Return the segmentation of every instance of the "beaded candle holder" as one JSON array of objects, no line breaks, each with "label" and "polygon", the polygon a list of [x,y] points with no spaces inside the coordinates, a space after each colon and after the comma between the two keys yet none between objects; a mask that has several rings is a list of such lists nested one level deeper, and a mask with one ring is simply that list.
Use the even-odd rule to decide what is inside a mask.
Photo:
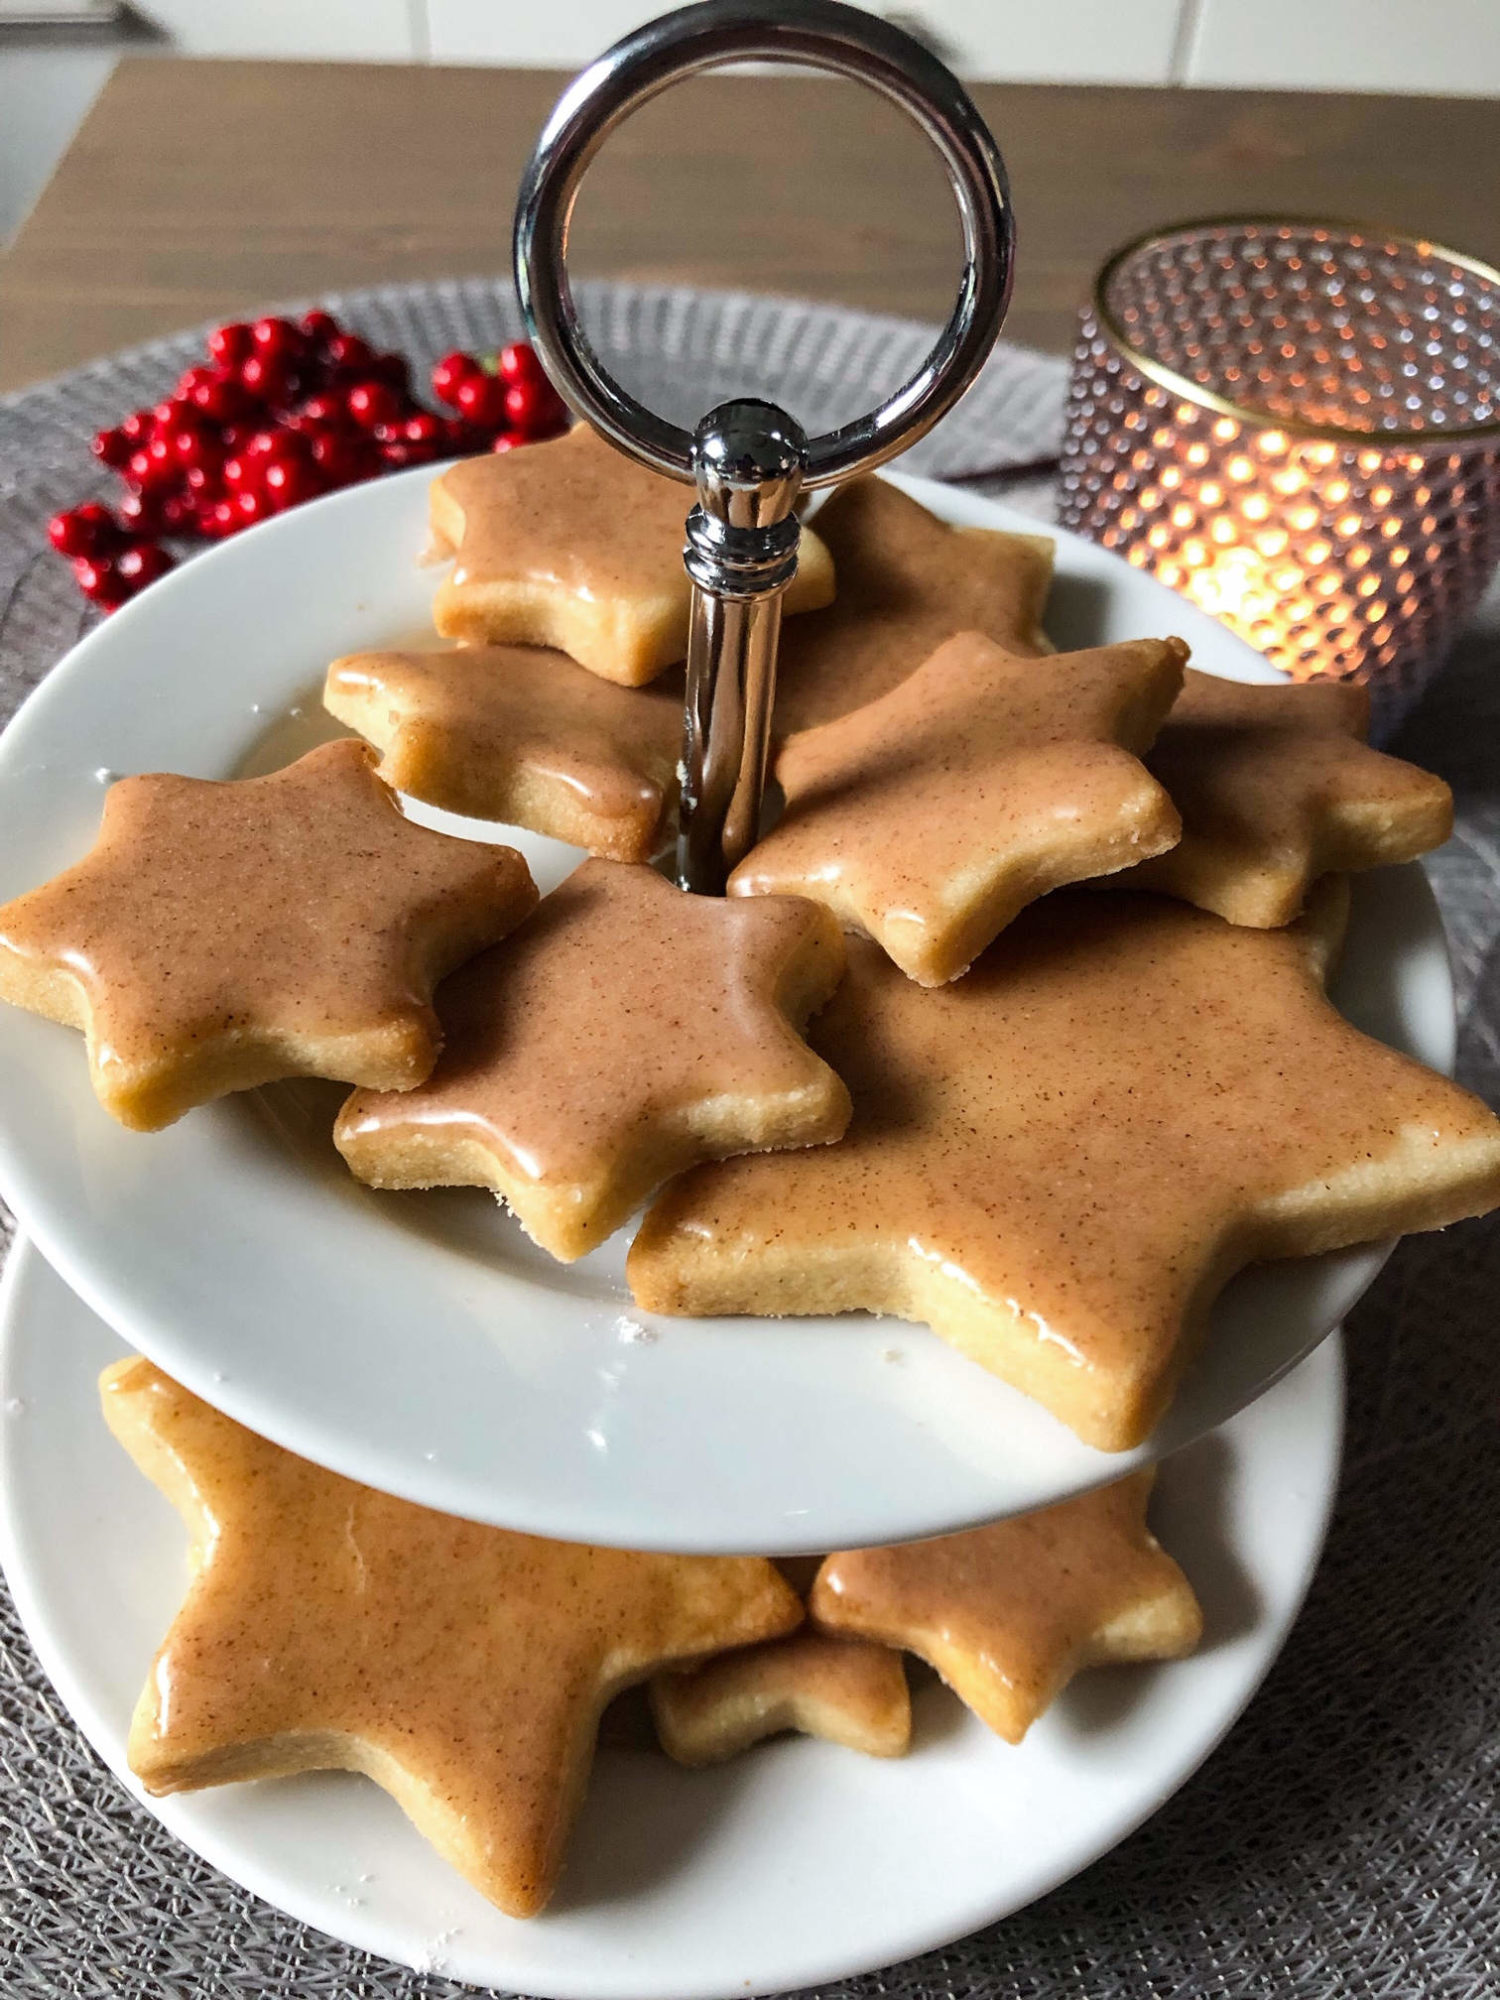
[{"label": "beaded candle holder", "polygon": [[1082,318],[1071,383],[1061,485],[1061,521],[1116,550],[1222,619],[1295,678],[1329,677],[1370,683],[1377,733],[1389,733],[1422,691],[1500,559],[1500,273],[1432,243],[1327,223],[1233,219],[1186,224],[1127,245],[1103,268]]}]

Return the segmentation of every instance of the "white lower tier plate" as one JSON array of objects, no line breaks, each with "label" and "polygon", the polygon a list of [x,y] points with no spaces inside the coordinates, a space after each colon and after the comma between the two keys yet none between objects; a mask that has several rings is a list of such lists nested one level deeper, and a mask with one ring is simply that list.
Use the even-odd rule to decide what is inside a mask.
[{"label": "white lower tier plate", "polygon": [[[1233,1285],[1159,1435],[1131,1457],[1105,1457],[923,1328],[872,1319],[651,1319],[634,1311],[623,1281],[626,1231],[578,1265],[556,1265],[480,1190],[379,1194],[352,1179],[328,1139],[341,1086],[287,1085],[208,1105],[156,1136],[124,1131],[95,1103],[75,1032],[0,1006],[0,1189],[55,1268],[114,1328],[183,1383],[263,1435],[358,1480],[446,1511],[557,1537],[645,1548],[790,1552],[914,1538],[1032,1508],[1104,1480],[1218,1426],[1309,1350],[1342,1317],[1381,1265],[1379,1249],[1260,1271]],[[213,778],[285,762],[318,738],[322,674],[334,656],[364,647],[431,641],[432,570],[421,569],[428,475],[421,470],[330,496],[208,552],[148,591],[86,638],[34,694],[0,741],[0,901],[43,881],[88,849],[110,773],[164,769]],[[1362,1024],[1440,1067],[1452,1063],[1453,1005],[1441,925],[1419,869],[1361,880],[1339,1000]],[[1215,621],[1107,551],[1060,532],[1049,630],[1064,646],[1179,632],[1203,669],[1242,679],[1274,678],[1265,662]],[[1035,523],[970,494],[908,481],[934,512],[964,523],[1034,531]],[[423,812],[421,818],[520,845],[546,890],[579,858],[557,842]]]},{"label": "white lower tier plate", "polygon": [[[178,1837],[236,1881],[294,1916],[364,1949],[477,1984],[567,2000],[686,2000],[781,1991],[855,1975],[940,1945],[1024,1906],[1104,1854],[1181,1786],[1239,1715],[1285,1641],[1321,1549],[1340,1462],[1343,1352],[1336,1336],[1227,1427],[1163,1466],[1151,1518],[1186,1570],[1206,1610],[1204,1650],[1172,1665],[1096,1670],[1080,1677],[1017,1749],[999,1742],[937,1685],[918,1693],[913,1751],[889,1763],[805,1739],[782,1739],[716,1770],[687,1772],[646,1751],[602,1751],[553,1908],[526,1924],[499,1915],[447,1869],[371,1782],[345,1775],[306,1776],[145,1803]],[[185,1535],[175,1514],[104,1429],[95,1378],[122,1346],[28,1247],[16,1250],[0,1300],[0,1557],[42,1664],[85,1735],[134,1794],[123,1747],[133,1703],[186,1584]]]}]

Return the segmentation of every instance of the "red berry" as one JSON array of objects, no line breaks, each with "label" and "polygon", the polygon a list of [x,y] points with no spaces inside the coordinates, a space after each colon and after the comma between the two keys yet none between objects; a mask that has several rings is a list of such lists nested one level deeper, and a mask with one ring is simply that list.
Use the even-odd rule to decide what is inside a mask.
[{"label": "red berry", "polygon": [[222,497],[225,487],[223,459],[211,461],[188,466],[184,473],[183,482],[186,493],[196,503],[204,500]]},{"label": "red berry", "polygon": [[302,423],[339,428],[346,427],[349,421],[346,399],[339,395],[325,391],[306,398],[295,416]]},{"label": "red berry", "polygon": [[212,422],[223,425],[242,417],[253,407],[251,398],[238,376],[227,371],[198,370],[201,378],[190,392],[193,407]]},{"label": "red berry", "polygon": [[233,495],[233,503],[239,527],[246,527],[268,518],[273,510],[264,492],[258,489],[242,489]]},{"label": "red berry", "polygon": [[316,309],[304,315],[300,323],[302,333],[320,349],[325,348],[330,341],[338,337],[342,330],[336,318],[325,310]]},{"label": "red berry", "polygon": [[378,438],[381,459],[387,467],[400,467],[433,462],[445,448],[441,420],[424,412],[393,427],[383,427]]},{"label": "red berry", "polygon": [[199,532],[212,539],[222,539],[237,532],[243,524],[236,499],[226,498],[200,508],[196,511],[195,522]]},{"label": "red berry", "polygon": [[317,438],[341,432],[345,427],[317,417],[311,417],[299,410],[284,418],[280,427],[283,435],[297,437],[310,447]]},{"label": "red berry", "polygon": [[220,473],[224,484],[231,492],[242,490],[260,490],[266,466],[272,456],[280,450],[283,441],[281,432],[260,429],[251,435],[223,460]]},{"label": "red berry", "polygon": [[[182,421],[162,438],[161,442],[179,470],[206,464],[219,465],[223,455],[220,441],[199,422]],[[155,452],[157,440],[147,449]]]},{"label": "red berry", "polygon": [[119,514],[122,525],[128,536],[149,538],[166,532],[165,490],[159,489],[150,491],[128,491],[119,504]]},{"label": "red berry", "polygon": [[529,439],[509,431],[504,431],[496,435],[490,448],[495,454],[508,451],[530,441]]},{"label": "red berry", "polygon": [[118,575],[113,557],[108,556],[77,559],[74,564],[74,572],[79,588],[87,598],[107,611],[117,608],[130,594],[130,588]]},{"label": "red berry", "polygon": [[314,464],[310,448],[306,441],[294,434],[283,433],[277,440],[277,449],[261,461],[261,489],[268,505],[278,511],[300,503],[321,490],[321,480]]},{"label": "red berry", "polygon": [[157,542],[145,541],[132,544],[117,557],[115,565],[117,576],[132,594],[157,580],[175,566],[173,557]]},{"label": "red berry", "polygon": [[297,325],[285,318],[266,316],[255,321],[251,328],[251,338],[255,351],[265,358],[279,360],[294,368],[308,354],[309,338]]},{"label": "red berry", "polygon": [[311,455],[325,486],[331,489],[354,483],[370,476],[379,469],[379,454],[363,435],[331,430],[311,437]]},{"label": "red berry", "polygon": [[118,428],[133,449],[142,448],[149,441],[154,423],[153,412],[141,410],[127,415],[122,421]]},{"label": "red berry", "polygon": [[503,427],[507,420],[507,403],[510,392],[501,378],[479,373],[460,382],[455,394],[455,404],[459,415],[469,423],[487,432],[493,432]]},{"label": "red berry", "polygon": [[504,393],[504,413],[511,425],[533,438],[550,435],[565,426],[567,421],[566,407],[546,378],[514,382]]},{"label": "red berry", "polygon": [[545,372],[533,348],[528,343],[511,343],[502,348],[497,357],[497,373],[509,385],[524,381],[545,380]]},{"label": "red berry", "polygon": [[339,333],[328,341],[325,351],[325,358],[330,368],[345,379],[368,378],[375,356],[367,342],[357,335],[349,333]]},{"label": "red berry", "polygon": [[471,455],[487,451],[492,443],[492,432],[471,426],[458,416],[442,420],[443,428],[440,442],[443,455],[458,457]]},{"label": "red berry", "polygon": [[435,364],[431,376],[432,393],[442,402],[451,407],[455,406],[457,391],[461,383],[471,377],[483,373],[480,363],[473,355],[460,351],[452,351]]},{"label": "red berry", "polygon": [[252,350],[251,328],[248,324],[235,322],[223,324],[209,333],[206,344],[209,354],[222,368],[236,368],[248,358]]},{"label": "red berry", "polygon": [[225,487],[231,494],[241,491],[255,490],[259,484],[259,462],[242,450],[226,458],[221,469],[221,476]]},{"label": "red berry", "polygon": [[387,382],[367,379],[356,383],[349,391],[347,401],[348,415],[363,428],[373,430],[380,426],[394,424],[401,416],[401,400]]},{"label": "red berry", "polygon": [[284,355],[257,350],[248,357],[239,369],[239,381],[248,395],[276,410],[284,408],[293,400],[299,379],[291,360]]},{"label": "red berry", "polygon": [[404,356],[395,352],[376,353],[370,371],[371,379],[386,382],[403,402],[410,401],[410,366]]},{"label": "red berry", "polygon": [[73,558],[90,558],[107,554],[117,546],[122,538],[117,520],[102,503],[90,501],[70,510],[57,513],[49,520],[47,531],[50,545],[60,553]]},{"label": "red berry", "polygon": [[216,471],[221,466],[225,452],[222,438],[215,427],[199,427],[191,432],[183,431],[178,434],[178,450],[179,462],[185,470],[197,467],[207,467]]},{"label": "red berry", "polygon": [[266,496],[271,505],[279,511],[302,503],[316,496],[324,490],[320,475],[312,462],[298,459],[277,459],[268,465],[265,481]]},{"label": "red berry", "polygon": [[121,426],[98,431],[92,441],[91,450],[105,465],[118,469],[126,464],[135,445]]},{"label": "red berry", "polygon": [[201,383],[216,379],[220,373],[219,369],[203,364],[194,364],[180,377],[174,392],[174,399],[183,402],[192,402],[194,395],[194,391]]},{"label": "red berry", "polygon": [[224,460],[221,473],[225,486],[231,489],[260,490],[267,465],[282,448],[285,435],[277,431],[260,430],[254,433],[233,453]]},{"label": "red berry", "polygon": [[123,471],[126,482],[140,489],[163,486],[175,478],[177,471],[174,455],[166,438],[158,435],[148,446],[133,453]]}]

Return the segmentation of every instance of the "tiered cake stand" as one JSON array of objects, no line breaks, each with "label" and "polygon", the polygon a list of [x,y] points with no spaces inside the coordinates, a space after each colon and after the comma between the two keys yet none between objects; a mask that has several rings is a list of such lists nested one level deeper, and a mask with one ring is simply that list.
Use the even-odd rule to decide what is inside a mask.
[{"label": "tiered cake stand", "polygon": [[[1284,1640],[1319,1552],[1338,1466],[1342,1375],[1333,1327],[1381,1267],[1380,1249],[1251,1272],[1230,1288],[1168,1418],[1138,1452],[1103,1456],[921,1328],[871,1320],[653,1320],[624,1288],[624,1234],[577,1265],[554,1265],[482,1193],[376,1194],[348,1176],[329,1141],[336,1086],[284,1084],[208,1106],[148,1140],[113,1125],[95,1103],[74,1034],[10,1009],[0,1015],[0,1182],[32,1244],[12,1257],[4,1288],[0,1553],[36,1650],[83,1731],[131,1789],[123,1745],[136,1692],[184,1582],[181,1527],[103,1432],[94,1381],[124,1342],[256,1432],[345,1475],[444,1512],[569,1540],[686,1552],[788,1554],[914,1539],[1036,1508],[1164,1458],[1155,1520],[1206,1607],[1206,1644],[1194,1659],[1080,1683],[1012,1750],[931,1687],[919,1696],[913,1754],[892,1764],[795,1738],[716,1771],[685,1773],[642,1751],[604,1752],[556,1906],[526,1925],[504,1918],[444,1868],[388,1801],[352,1777],[298,1778],[146,1804],[183,1840],[266,1899],[358,1946],[483,1985],[579,2000],[774,1992],[884,1965],[1012,1911],[1090,1862],[1168,1797],[1232,1724]],[[326,663],[351,650],[416,643],[431,630],[424,470],[339,494],[277,519],[168,577],[82,641],[41,686],[0,741],[0,900],[48,878],[84,851],[112,775],[156,769],[221,778],[278,767],[334,732],[318,700]],[[799,10],[749,9],[772,37],[864,39],[865,75],[922,119],[955,175],[970,262],[959,306],[931,361],[869,417],[806,444],[773,412],[795,479],[821,486],[917,437],[977,372],[1004,311],[1010,220],[998,154],[956,85],[893,30],[809,0]],[[548,362],[606,434],[717,500],[690,440],[569,359],[561,262],[572,176],[633,97],[618,91],[590,133],[588,77],[561,104],[521,208],[521,275]],[[1419,870],[1363,879],[1335,999],[1361,1026],[1441,1068],[1453,1060],[1453,1004],[1438,915]],[[709,718],[716,673],[752,699],[782,555],[790,502],[739,525],[722,490],[725,534],[692,528],[698,626],[687,669]],[[1273,677],[1259,656],[1124,562],[1063,534],[1049,628],[1068,647],[1178,632],[1201,669],[1247,680]],[[521,848],[544,892],[581,858],[557,842],[408,805],[415,818]],[[1034,525],[990,501],[912,480],[908,489],[947,520],[1014,530]],[[689,847],[702,838],[717,722],[687,754]],[[758,750],[742,726],[735,753],[758,799]],[[710,38],[740,11],[721,4],[694,16]],[[545,152],[571,160],[550,208]],[[775,50],[719,40],[716,55]]]},{"label": "tiered cake stand", "polygon": [[[5,1566],[42,1659],[84,1730],[121,1776],[128,1712],[184,1580],[181,1528],[103,1432],[92,1382],[124,1340],[242,1422],[323,1464],[414,1500],[509,1527],[626,1546],[781,1553],[913,1538],[1044,1504],[1166,1453],[1157,1518],[1206,1603],[1210,1640],[1197,1659],[1080,1685],[1013,1751],[928,1690],[911,1758],[893,1766],[796,1739],[713,1773],[684,1773],[635,1751],[604,1753],[557,1909],[527,1926],[500,1917],[439,1864],[395,1810],[360,1780],[317,1777],[149,1804],[182,1838],[258,1893],[356,1944],[492,1986],[565,1996],[773,1991],[892,1961],[1020,1906],[1103,1851],[1174,1789],[1231,1724],[1281,1644],[1317,1555],[1337,1468],[1341,1390],[1336,1342],[1308,1356],[1380,1266],[1378,1251],[1259,1271],[1234,1286],[1166,1424],[1138,1455],[1099,1455],[920,1328],[863,1319],[699,1322],[642,1316],[622,1285],[623,1236],[577,1266],[553,1266],[478,1192],[378,1195],[350,1179],[327,1143],[336,1088],[289,1084],[210,1106],[149,1140],[116,1128],[96,1107],[73,1034],[10,1009],[0,1019],[0,1182],[35,1245],[12,1260],[5,1299]],[[326,729],[316,695],[327,659],[430,630],[431,572],[420,569],[426,475],[412,473],[318,502],[195,561],[94,632],[52,674],[0,742],[0,897],[40,880],[82,851],[98,818],[102,773],[159,768],[223,777],[288,761]],[[1365,882],[1337,997],[1363,1025],[1442,1067],[1452,1059],[1452,1003],[1438,917],[1416,869]],[[1213,623],[1106,553],[1062,535],[1051,629],[1068,645],[1177,629],[1210,671],[1264,678],[1264,664]],[[947,518],[1007,528],[1026,524],[995,504],[919,481],[910,489]],[[546,888],[579,857],[524,831],[462,823],[463,832],[519,844]]]}]

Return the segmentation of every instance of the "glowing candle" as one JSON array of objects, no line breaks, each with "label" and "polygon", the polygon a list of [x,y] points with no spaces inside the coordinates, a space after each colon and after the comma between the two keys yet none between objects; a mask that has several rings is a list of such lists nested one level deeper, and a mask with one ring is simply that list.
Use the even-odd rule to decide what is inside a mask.
[{"label": "glowing candle", "polygon": [[1296,678],[1327,676],[1371,683],[1378,731],[1388,732],[1422,690],[1500,559],[1500,273],[1432,243],[1313,222],[1231,220],[1188,224],[1129,245],[1104,266],[1082,320],[1070,391],[1060,510],[1062,522],[1115,549],[1227,623]]}]

